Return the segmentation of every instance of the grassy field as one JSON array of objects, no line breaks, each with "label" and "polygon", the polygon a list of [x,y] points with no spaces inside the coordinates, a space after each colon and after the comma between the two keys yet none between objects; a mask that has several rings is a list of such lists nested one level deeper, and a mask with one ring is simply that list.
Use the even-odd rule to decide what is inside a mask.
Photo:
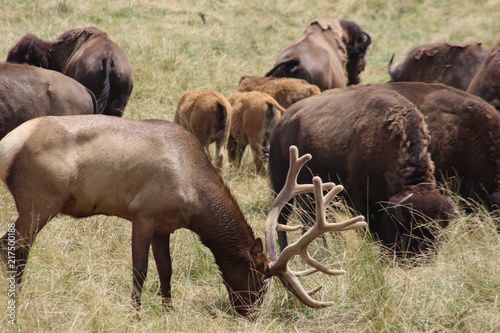
[{"label": "grassy field", "polygon": [[[3,270],[0,274],[0,331],[25,332],[404,332],[500,332],[500,240],[496,230],[499,222],[479,208],[472,214],[461,213],[446,230],[438,253],[414,268],[394,264],[392,258],[383,258],[378,247],[361,233],[349,232],[336,239],[328,238],[330,246],[327,250],[319,242],[312,244],[314,256],[320,260],[347,271],[346,276],[332,277],[317,275],[306,278],[304,284],[308,286],[324,285],[318,299],[337,301],[328,309],[316,310],[303,306],[276,281],[272,282],[257,317],[253,320],[241,319],[234,314],[211,253],[203,247],[194,234],[184,230],[176,231],[172,240],[174,309],[168,315],[163,312],[158,294],[159,284],[153,259],[144,289],[141,321],[134,320],[130,297],[131,284],[130,223],[116,218],[100,216],[78,220],[65,217],[55,218],[40,234],[31,253],[24,286],[17,303],[17,325],[8,325],[7,308],[9,285]],[[355,0],[326,1],[287,0],[161,1],[94,0],[80,1],[58,0],[9,1],[0,0],[0,56],[5,58],[9,48],[27,32],[51,41],[65,30],[92,25],[101,28],[128,53],[134,72],[135,87],[124,117],[172,119],[179,95],[187,89],[213,89],[227,96],[234,92],[241,75],[264,75],[272,66],[281,48],[297,40],[310,20],[326,15],[356,21],[373,39],[367,57],[367,66],[361,77],[363,84],[388,81],[387,63],[391,55],[396,52],[396,63],[414,46],[428,42],[481,42],[489,49],[500,36],[500,0],[456,1],[429,0],[409,1]],[[221,173],[258,237],[263,236],[265,219],[271,196],[267,178],[255,175],[248,154],[240,171],[227,166]],[[14,204],[5,188],[0,186],[0,229],[2,233],[16,216]],[[199,13],[206,13],[204,24]]]}]

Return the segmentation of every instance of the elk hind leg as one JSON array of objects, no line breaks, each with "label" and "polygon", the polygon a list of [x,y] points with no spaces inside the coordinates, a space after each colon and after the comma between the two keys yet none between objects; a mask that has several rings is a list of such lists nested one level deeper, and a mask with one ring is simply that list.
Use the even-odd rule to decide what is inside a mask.
[{"label": "elk hind leg", "polygon": [[153,253],[159,276],[163,307],[167,310],[171,307],[171,280],[172,272],[171,259],[169,249],[170,234],[161,234],[155,233],[153,237],[152,243],[152,247]]},{"label": "elk hind leg", "polygon": [[152,225],[147,223],[147,221],[142,220],[140,221],[134,221],[132,228],[132,255],[133,277],[132,301],[133,305],[137,312],[139,312],[141,305],[141,295],[144,282],[147,275],[149,250],[153,238],[154,232]]}]

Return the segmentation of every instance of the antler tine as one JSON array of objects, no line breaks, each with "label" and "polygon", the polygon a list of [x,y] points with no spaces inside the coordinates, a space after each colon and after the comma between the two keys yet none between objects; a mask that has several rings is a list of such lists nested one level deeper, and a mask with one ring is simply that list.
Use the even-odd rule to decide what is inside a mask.
[{"label": "antler tine", "polygon": [[[270,209],[266,222],[265,236],[268,259],[272,262],[276,261],[277,257],[276,244],[276,231],[296,231],[302,229],[301,225],[290,226],[286,225],[278,224],[278,218],[281,211],[290,199],[297,195],[307,193],[313,192],[314,188],[312,184],[297,184],[297,178],[302,168],[312,157],[310,154],[306,154],[298,158],[298,148],[295,146],[290,146],[289,151],[289,168],[286,179],[285,184],[272,203]],[[323,189],[333,188],[336,185],[333,183],[323,183]]]},{"label": "antler tine", "polygon": [[[306,232],[295,242],[286,247],[275,261],[271,259],[270,270],[272,275],[277,275],[285,286],[302,302],[307,305],[314,308],[321,308],[330,306],[334,304],[333,302],[323,302],[314,300],[311,296],[321,288],[319,287],[310,292],[306,292],[297,278],[319,271],[331,275],[340,275],[346,272],[343,270],[335,270],[329,269],[311,257],[307,249],[308,245],[315,239],[325,232],[349,230],[367,226],[363,216],[358,216],[342,222],[336,223],[330,223],[326,221],[326,207],[333,199],[337,194],[343,190],[343,186],[333,184],[333,188],[331,188],[325,196],[323,196],[324,186],[320,177],[314,177],[312,183],[316,204],[316,224]],[[296,255],[300,256],[309,266],[315,268],[302,272],[293,272],[288,266],[289,259]]]}]

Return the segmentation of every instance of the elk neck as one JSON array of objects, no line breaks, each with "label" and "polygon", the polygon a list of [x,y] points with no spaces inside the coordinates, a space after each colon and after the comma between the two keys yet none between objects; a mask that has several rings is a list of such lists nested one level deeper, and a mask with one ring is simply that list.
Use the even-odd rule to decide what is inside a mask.
[{"label": "elk neck", "polygon": [[249,261],[250,257],[250,249],[255,241],[254,233],[244,217],[234,198],[222,181],[216,183],[217,188],[206,187],[200,191],[204,202],[203,207],[196,216],[192,217],[188,228],[194,232],[199,236],[202,243],[210,249],[213,254],[217,264],[223,273],[232,268],[235,264],[240,265]]}]

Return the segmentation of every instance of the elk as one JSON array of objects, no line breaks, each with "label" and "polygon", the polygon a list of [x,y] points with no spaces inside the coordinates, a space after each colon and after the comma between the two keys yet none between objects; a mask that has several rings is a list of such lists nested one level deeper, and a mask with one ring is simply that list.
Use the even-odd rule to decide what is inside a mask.
[{"label": "elk", "polygon": [[[303,303],[314,308],[330,306],[332,302],[314,300],[311,293],[306,292],[298,280],[303,274],[290,270],[287,260],[298,254],[314,269],[330,275],[343,274],[343,270],[330,270],[310,257],[306,250],[311,241],[325,232],[347,230],[367,226],[362,215],[343,222],[329,224],[325,219],[325,207],[343,187],[314,178],[313,184],[297,184],[296,180],[302,166],[311,159],[311,155],[298,156],[297,147],[290,148],[290,170],[285,187],[272,204],[266,227],[267,254],[264,254],[262,239],[256,237],[231,194],[198,141],[182,127],[164,120],[137,120],[94,115],[84,116],[42,117],[28,121],[7,135],[0,143],[0,177],[15,199],[18,215],[15,225],[15,262],[8,262],[16,267],[16,283],[21,283],[30,250],[37,234],[53,217],[60,213],[78,218],[101,214],[124,218],[132,222],[132,253],[133,275],[132,302],[136,310],[140,311],[142,286],[147,274],[149,250],[151,245],[159,276],[163,305],[168,310],[171,302],[171,280],[172,269],[169,251],[170,234],[182,227],[197,233],[202,243],[210,249],[220,270],[232,304],[239,315],[248,316],[254,312],[267,288],[267,279],[276,276]],[[297,194],[313,191],[316,195],[316,225],[296,242],[277,255],[274,229],[278,229],[277,218],[284,204]],[[11,258],[11,240],[6,233],[1,240],[3,258]],[[290,226],[281,226],[280,230],[298,229]]]}]

